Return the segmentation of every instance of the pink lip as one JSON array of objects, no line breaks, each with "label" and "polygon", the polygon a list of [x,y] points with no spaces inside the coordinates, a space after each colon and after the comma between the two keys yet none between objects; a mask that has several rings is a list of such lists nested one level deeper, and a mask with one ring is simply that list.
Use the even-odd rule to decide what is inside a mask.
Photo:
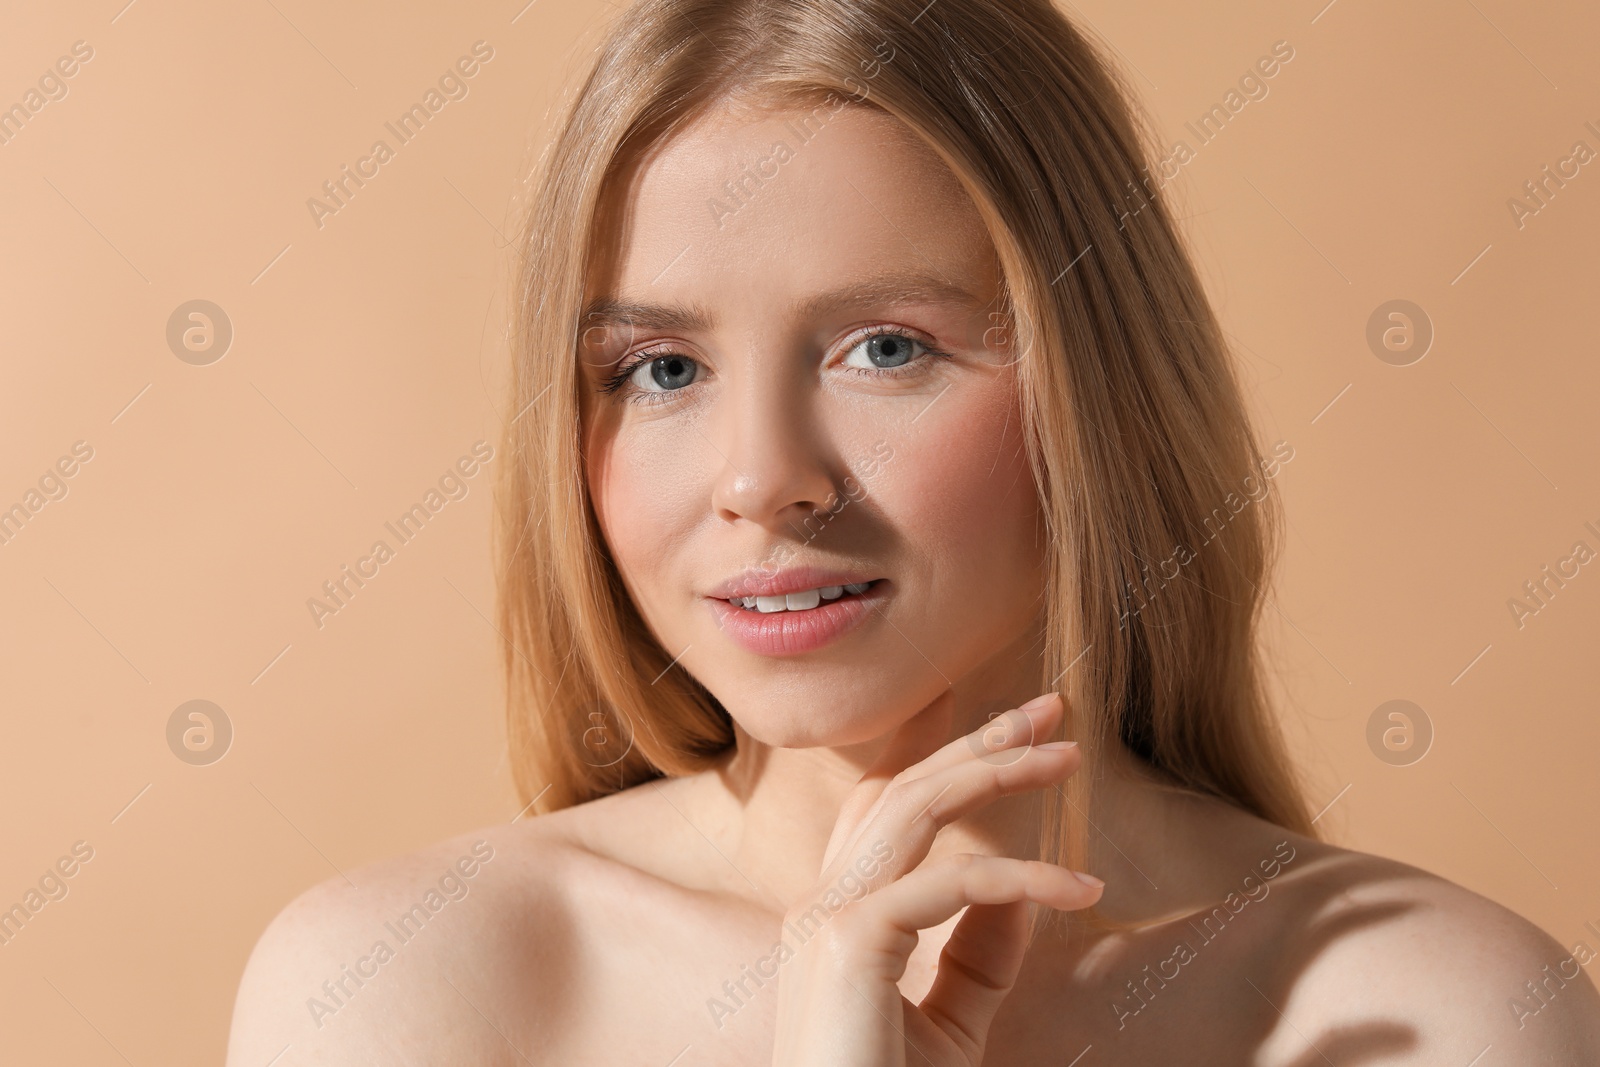
[{"label": "pink lip", "polygon": [[[723,599],[710,597],[707,601],[720,629],[737,644],[750,652],[770,656],[798,655],[821,648],[863,623],[888,594],[888,582],[879,582],[865,592],[825,602],[810,610],[763,613],[738,607]],[[795,591],[818,587],[806,583],[788,591]],[[843,582],[823,581],[818,585],[843,584]]]},{"label": "pink lip", "polygon": [[725,600],[738,596],[776,596],[824,587],[867,583],[879,576],[803,566],[771,572],[759,567],[749,569],[739,576],[724,581],[707,592],[707,596]]}]

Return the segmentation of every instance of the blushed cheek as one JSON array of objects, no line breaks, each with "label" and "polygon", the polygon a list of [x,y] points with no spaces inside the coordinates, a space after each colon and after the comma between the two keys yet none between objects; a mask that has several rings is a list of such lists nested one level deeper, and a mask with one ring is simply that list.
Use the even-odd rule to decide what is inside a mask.
[{"label": "blushed cheek", "polygon": [[981,383],[966,383],[951,390],[928,415],[918,420],[919,433],[906,439],[886,473],[884,495],[890,521],[904,533],[916,550],[944,570],[940,588],[960,589],[972,607],[995,602],[1033,602],[1041,555],[1037,494],[1027,462],[1013,384],[1004,377]]},{"label": "blushed cheek", "polygon": [[703,487],[706,474],[698,458],[689,452],[635,439],[625,431],[607,440],[591,439],[587,453],[586,471],[598,521],[607,546],[644,618],[654,627],[665,622],[656,607],[667,602],[666,593],[675,576],[684,573],[682,556],[688,534],[696,524],[696,505],[703,512],[709,489]]},{"label": "blushed cheek", "polygon": [[625,484],[619,484],[619,472],[614,462],[614,454],[611,442],[602,435],[591,431],[586,435],[583,446],[586,486],[601,532],[615,557],[617,548],[612,531],[619,528],[619,520],[625,524],[631,497]]},{"label": "blushed cheek", "polygon": [[640,542],[652,527],[648,520],[652,505],[649,495],[641,491],[646,481],[644,473],[628,461],[626,453],[614,439],[603,439],[598,434],[586,441],[585,458],[587,483],[596,518],[606,547],[625,579],[631,574],[630,562],[649,551],[649,546]]}]

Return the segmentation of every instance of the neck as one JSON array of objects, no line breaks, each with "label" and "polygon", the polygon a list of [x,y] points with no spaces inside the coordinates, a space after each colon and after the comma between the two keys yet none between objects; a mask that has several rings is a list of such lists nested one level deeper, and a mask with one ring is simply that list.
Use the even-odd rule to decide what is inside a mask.
[{"label": "neck", "polygon": [[[732,803],[730,818],[737,827],[730,862],[757,889],[766,905],[780,911],[799,901],[817,882],[828,842],[844,800],[883,749],[889,735],[856,745],[799,749],[774,748],[753,738],[736,725],[736,749],[717,774]],[[1040,635],[1028,632],[976,669],[960,677],[951,688],[955,706],[946,741],[972,732],[997,713],[1021,704],[1044,692]],[[1036,794],[1003,798],[941,830],[932,855],[962,852],[1038,857],[1043,796]]]},{"label": "neck", "polygon": [[[1088,754],[1082,770],[1094,780],[1087,869],[1108,882],[1097,911],[1111,920],[1139,924],[1181,914],[1223,894],[1254,861],[1260,831],[1275,829],[1224,803],[1167,785],[1115,740],[1107,750]],[[830,836],[845,798],[876,758],[887,737],[855,746],[788,749],[767,746],[739,730],[736,750],[717,772],[702,780],[714,795],[700,794],[701,812],[720,828],[718,847],[737,873],[728,879],[742,893],[747,887],[762,905],[780,914],[802,900],[816,885]],[[962,852],[1038,858],[1044,791],[1002,798],[941,830],[930,856]],[[949,740],[973,731],[999,708],[1015,707],[1038,694],[1039,662],[1021,666],[1014,651],[957,681]],[[1030,639],[1015,648],[1039,648]],[[1068,818],[1083,818],[1085,813],[1073,809]],[[1076,736],[1069,724],[1063,736]]]}]

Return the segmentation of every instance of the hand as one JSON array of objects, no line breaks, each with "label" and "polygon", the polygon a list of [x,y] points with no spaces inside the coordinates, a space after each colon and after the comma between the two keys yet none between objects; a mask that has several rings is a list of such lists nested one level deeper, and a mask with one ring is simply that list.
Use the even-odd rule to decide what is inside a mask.
[{"label": "hand", "polygon": [[[909,1042],[933,1067],[979,1067],[992,1020],[1019,973],[1026,945],[1028,901],[1064,910],[1088,907],[1100,899],[1102,882],[1047,862],[967,854],[950,856],[921,867],[940,828],[1004,796],[1060,783],[1077,769],[1082,759],[1074,742],[1032,743],[1057,728],[1064,710],[1060,696],[1049,693],[916,761],[948,727],[951,698],[948,692],[902,727],[846,800],[829,843],[819,884],[785,917],[785,943],[805,938],[780,973],[774,1067],[903,1067]],[[921,931],[944,922],[967,907],[941,954],[933,987],[918,1006],[906,1001],[897,985]]]}]

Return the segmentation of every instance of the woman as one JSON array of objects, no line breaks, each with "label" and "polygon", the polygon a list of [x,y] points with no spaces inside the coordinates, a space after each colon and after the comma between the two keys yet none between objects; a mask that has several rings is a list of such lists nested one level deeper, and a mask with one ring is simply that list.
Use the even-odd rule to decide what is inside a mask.
[{"label": "woman", "polygon": [[367,1062],[798,1065],[1600,1063],[1600,1002],[1571,951],[1495,904],[1419,870],[1319,842],[1266,704],[1254,646],[1274,516],[1270,483],[1293,446],[1257,447],[1211,310],[1151,175],[1125,93],[1083,39],[1045,0],[644,0],[620,18],[548,155],[529,218],[515,380],[506,436],[501,571],[513,769],[531,816],[353,874],[302,895],[266,931],[242,980],[230,1064]]}]

